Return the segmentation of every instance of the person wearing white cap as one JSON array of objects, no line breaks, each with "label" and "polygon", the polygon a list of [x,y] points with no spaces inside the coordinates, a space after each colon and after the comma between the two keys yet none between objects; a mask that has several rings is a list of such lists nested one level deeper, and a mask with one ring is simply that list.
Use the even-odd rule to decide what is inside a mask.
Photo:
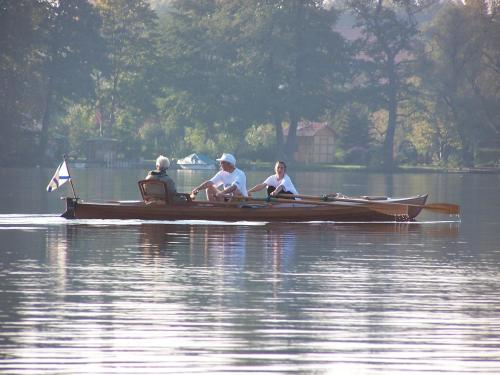
[{"label": "person wearing white cap", "polygon": [[[221,170],[215,174],[212,178],[204,182],[196,188],[192,190],[192,195],[196,195],[200,190],[206,190],[207,199],[210,201],[223,201],[227,198],[233,195],[248,196],[246,186],[246,177],[245,173],[236,167],[236,158],[231,154],[227,153],[223,153],[221,157],[215,160],[220,161]],[[218,189],[222,186],[222,190]]]}]

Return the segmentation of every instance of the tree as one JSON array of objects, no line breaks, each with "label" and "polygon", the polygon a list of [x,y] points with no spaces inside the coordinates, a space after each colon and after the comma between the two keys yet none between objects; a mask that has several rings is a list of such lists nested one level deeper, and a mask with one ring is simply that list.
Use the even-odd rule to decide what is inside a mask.
[{"label": "tree", "polygon": [[436,102],[440,122],[447,124],[448,131],[457,134],[459,140],[462,165],[470,166],[474,165],[474,154],[479,142],[497,138],[500,131],[498,120],[500,115],[500,53],[497,46],[500,41],[500,24],[494,12],[489,10],[486,1],[479,0],[463,4],[455,3],[446,5],[429,26],[426,33],[427,39],[420,66],[420,73],[424,86],[432,101]]},{"label": "tree", "polygon": [[[256,1],[253,12],[256,16],[251,21],[247,38],[250,42],[245,45],[246,68],[258,82],[259,97],[263,102],[261,106],[265,119],[274,124],[275,128],[278,157],[284,155],[292,161],[296,150],[296,131],[300,119],[315,119],[324,114],[332,88],[335,84],[335,77],[345,59],[345,45],[340,35],[332,29],[338,16],[333,8],[326,8],[323,1],[287,1],[277,0],[275,1]],[[282,125],[286,120],[289,126],[288,137],[284,141]]]},{"label": "tree", "polygon": [[[38,41],[35,31],[44,15],[44,9],[39,3],[28,0],[5,0],[0,2],[0,132],[0,164],[12,164],[19,161],[19,149],[29,150],[34,148],[32,143],[27,146],[22,147],[20,143],[27,138],[22,132],[34,130],[38,110],[37,101],[37,58],[34,52]],[[24,161],[34,159],[34,155],[25,153]]]},{"label": "tree", "polygon": [[42,59],[42,66],[43,104],[39,150],[40,158],[43,164],[47,155],[47,144],[50,125],[55,111],[61,108],[65,100],[78,100],[84,97],[91,97],[93,90],[92,71],[99,62],[101,49],[101,40],[98,33],[99,27],[99,19],[89,1],[73,0],[60,0],[56,1],[46,1],[42,3],[46,8],[46,17],[42,23],[42,43],[38,52]]},{"label": "tree", "polygon": [[[114,132],[121,132],[127,137],[136,137],[138,124],[142,124],[147,118],[156,116],[155,97],[159,95],[163,83],[162,74],[157,52],[158,46],[158,21],[156,13],[150,8],[148,1],[142,0],[96,0],[95,5],[102,19],[101,33],[106,45],[107,66],[95,74],[97,93],[96,111],[99,115],[102,122],[101,127],[101,135],[112,136]],[[133,126],[127,130],[114,129],[119,119],[127,119],[136,124],[135,131]]]},{"label": "tree", "polygon": [[360,49],[357,57],[365,68],[358,81],[368,89],[378,93],[377,98],[382,108],[388,111],[388,117],[383,149],[383,167],[390,170],[394,167],[394,142],[398,118],[398,105],[407,88],[408,80],[412,72],[408,69],[408,62],[412,58],[413,44],[419,32],[417,25],[416,15],[435,1],[417,1],[409,0],[397,1],[379,0],[375,1],[365,0],[346,0],[347,7],[356,17],[357,21],[355,25],[362,32],[358,42]]},{"label": "tree", "polygon": [[301,118],[316,118],[323,113],[326,102],[326,91],[332,75],[332,68],[343,53],[342,38],[331,29],[336,17],[334,11],[324,8],[321,1],[286,1],[282,0],[266,1],[237,1],[176,1],[166,19],[167,40],[165,44],[167,65],[172,68],[169,75],[176,99],[188,100],[181,107],[178,101],[174,108],[184,108],[199,122],[213,129],[218,129],[230,134],[240,134],[251,126],[266,123],[273,123],[275,127],[278,157],[282,156],[284,146],[282,123],[287,120],[290,127],[289,136],[286,142],[286,153],[291,160],[295,151],[297,124]]}]

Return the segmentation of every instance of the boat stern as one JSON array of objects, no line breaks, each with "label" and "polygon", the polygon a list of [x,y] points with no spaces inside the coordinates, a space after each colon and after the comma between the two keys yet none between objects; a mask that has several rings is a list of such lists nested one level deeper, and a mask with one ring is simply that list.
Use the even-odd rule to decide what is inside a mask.
[{"label": "boat stern", "polygon": [[61,216],[67,219],[75,219],[75,209],[77,202],[78,198],[66,197],[64,198],[60,198],[65,200],[66,202],[66,210]]}]

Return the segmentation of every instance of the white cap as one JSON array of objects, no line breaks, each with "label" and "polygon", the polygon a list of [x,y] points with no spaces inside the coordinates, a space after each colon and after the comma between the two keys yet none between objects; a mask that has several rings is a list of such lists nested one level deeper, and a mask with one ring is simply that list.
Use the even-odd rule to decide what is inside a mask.
[{"label": "white cap", "polygon": [[227,153],[223,153],[221,157],[215,160],[220,161],[224,161],[229,163],[235,166],[236,162],[236,161],[235,157],[231,154]]}]

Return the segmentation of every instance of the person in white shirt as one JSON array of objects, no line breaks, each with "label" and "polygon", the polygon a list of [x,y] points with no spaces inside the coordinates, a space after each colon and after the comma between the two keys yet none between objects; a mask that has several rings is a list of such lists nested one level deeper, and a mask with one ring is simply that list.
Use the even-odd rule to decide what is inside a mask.
[{"label": "person in white shirt", "polygon": [[267,178],[264,182],[260,183],[248,190],[248,194],[250,197],[252,193],[259,191],[267,187],[268,196],[276,197],[279,194],[290,194],[297,195],[299,194],[292,182],[290,178],[286,173],[286,165],[284,161],[278,160],[275,165],[275,173]]},{"label": "person in white shirt", "polygon": [[[223,153],[220,159],[215,159],[220,162],[221,170],[211,178],[192,190],[192,195],[196,195],[200,190],[206,190],[207,199],[210,201],[224,201],[230,199],[233,195],[237,195],[247,197],[246,178],[245,173],[236,167],[236,158],[231,154],[227,153]],[[222,190],[218,189],[222,186]]]}]

